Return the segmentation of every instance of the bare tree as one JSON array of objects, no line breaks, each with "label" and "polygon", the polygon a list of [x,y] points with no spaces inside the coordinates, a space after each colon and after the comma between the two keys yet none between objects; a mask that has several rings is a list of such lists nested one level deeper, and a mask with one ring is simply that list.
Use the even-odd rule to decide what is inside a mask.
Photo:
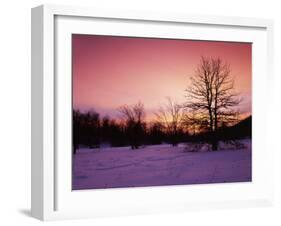
[{"label": "bare tree", "polygon": [[160,107],[157,113],[155,113],[156,117],[157,117],[157,121],[163,124],[166,131],[171,137],[171,142],[174,147],[178,144],[178,136],[179,130],[181,130],[182,129],[181,124],[183,116],[183,110],[182,105],[178,104],[179,103],[172,101],[171,97],[167,97],[167,103],[163,106]]},{"label": "bare tree", "polygon": [[183,116],[182,121],[182,125],[194,136],[198,133],[200,132],[207,131],[209,126],[208,117],[205,116],[196,111],[190,111],[192,112],[186,111],[185,110]]},{"label": "bare tree", "polygon": [[73,130],[72,134],[73,138],[73,154],[76,154],[77,150],[81,144],[85,145],[91,148],[95,148],[100,146],[101,137],[100,134],[101,130],[100,115],[94,110],[92,109],[88,111],[84,113],[83,113],[78,110],[73,110]]},{"label": "bare tree", "polygon": [[140,102],[136,103],[138,104],[132,105],[124,105],[118,108],[119,111],[122,115],[125,121],[128,136],[130,144],[132,149],[138,149],[141,143],[141,139],[143,130],[144,119],[145,115],[144,105]]},{"label": "bare tree", "polygon": [[241,101],[238,97],[238,94],[234,92],[234,80],[231,76],[230,66],[222,61],[219,57],[215,59],[211,58],[202,57],[200,62],[195,71],[195,75],[191,77],[191,86],[186,90],[188,99],[185,105],[186,109],[192,114],[196,113],[197,116],[194,122],[199,125],[208,129],[211,135],[212,150],[218,150],[218,142],[217,131],[220,126],[232,123],[237,119],[239,112],[234,109]]}]

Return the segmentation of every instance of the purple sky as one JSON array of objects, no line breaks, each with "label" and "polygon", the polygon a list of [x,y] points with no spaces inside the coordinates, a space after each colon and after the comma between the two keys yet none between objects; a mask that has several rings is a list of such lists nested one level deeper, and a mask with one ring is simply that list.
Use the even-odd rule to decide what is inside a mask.
[{"label": "purple sky", "polygon": [[181,103],[185,101],[185,94],[184,90],[188,87],[190,75],[192,76],[201,56],[214,57],[219,57],[230,64],[232,76],[235,78],[235,83],[236,91],[240,93],[244,100],[239,107],[241,111],[247,115],[251,113],[251,49],[251,44],[247,43],[219,42],[202,41],[137,38],[110,36],[84,35],[73,35],[72,43],[73,47],[73,104],[75,109],[83,110],[94,109],[103,116],[108,115],[115,118],[118,114],[116,110],[119,106],[126,104],[133,104],[139,101],[144,103],[148,118],[152,117],[154,112],[164,103],[167,96]]}]

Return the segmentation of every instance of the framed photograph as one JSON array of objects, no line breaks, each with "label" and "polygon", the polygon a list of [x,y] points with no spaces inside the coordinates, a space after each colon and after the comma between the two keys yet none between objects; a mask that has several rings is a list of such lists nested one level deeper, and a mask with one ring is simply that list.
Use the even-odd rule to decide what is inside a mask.
[{"label": "framed photograph", "polygon": [[273,21],[261,19],[171,14],[156,14],[152,12],[125,12],[73,7],[45,5],[32,9],[32,216],[44,220],[153,213],[215,208],[249,207],[271,205],[273,201],[272,164],[272,154],[267,139],[270,133],[266,125],[268,115],[272,69],[272,43]]}]

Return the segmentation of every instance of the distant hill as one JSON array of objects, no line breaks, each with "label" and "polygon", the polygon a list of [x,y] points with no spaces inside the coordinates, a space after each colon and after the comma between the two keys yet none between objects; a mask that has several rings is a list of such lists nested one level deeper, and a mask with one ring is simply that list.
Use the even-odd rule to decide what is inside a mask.
[{"label": "distant hill", "polygon": [[219,132],[218,136],[224,139],[237,139],[246,137],[250,137],[251,139],[252,133],[252,116],[249,116],[238,123],[230,127],[220,129]]},{"label": "distant hill", "polygon": [[[252,136],[252,116],[250,116],[242,120],[236,124],[232,126],[228,127],[220,128],[217,133],[217,136],[219,140],[229,140],[236,139],[251,138]],[[208,132],[204,132],[206,133],[199,133],[193,136],[191,136],[187,139],[190,141],[200,141],[209,140],[212,135]]]}]

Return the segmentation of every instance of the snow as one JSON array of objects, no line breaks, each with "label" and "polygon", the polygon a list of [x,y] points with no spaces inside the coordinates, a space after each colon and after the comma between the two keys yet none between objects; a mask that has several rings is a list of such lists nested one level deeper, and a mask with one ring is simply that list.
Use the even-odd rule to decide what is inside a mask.
[{"label": "snow", "polygon": [[206,151],[208,146],[202,147],[200,152],[191,152],[187,151],[193,144],[182,144],[177,147],[173,147],[167,144],[146,146],[136,150],[131,150],[130,147],[122,147],[114,148],[106,147],[93,149],[81,148],[77,151],[77,154],[73,156],[73,189],[91,189],[110,188],[156,186],[165,185],[199,184],[210,183],[237,182],[244,182],[251,181],[251,140],[242,140],[244,146],[237,150],[229,148],[229,149],[224,148],[218,151]]}]

